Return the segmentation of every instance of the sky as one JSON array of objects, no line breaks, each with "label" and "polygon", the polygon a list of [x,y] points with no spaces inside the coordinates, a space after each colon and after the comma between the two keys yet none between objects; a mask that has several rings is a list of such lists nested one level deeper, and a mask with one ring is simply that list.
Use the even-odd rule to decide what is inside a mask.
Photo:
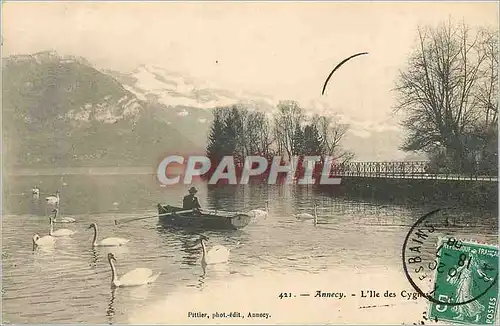
[{"label": "sky", "polygon": [[[229,90],[242,90],[267,94],[276,98],[297,100],[305,104],[311,101],[320,101],[335,110],[346,112],[354,119],[370,122],[389,119],[394,103],[394,94],[391,90],[399,69],[404,68],[409,54],[414,44],[418,25],[435,25],[449,20],[462,20],[473,26],[498,26],[498,5],[494,2],[473,2],[428,3],[360,2],[353,3],[339,2],[273,2],[211,2],[142,3],[56,2],[33,3],[9,2],[3,4],[3,56],[14,54],[26,54],[53,49],[61,54],[71,54],[85,57],[98,67],[128,72],[143,63],[183,72]],[[370,54],[353,59],[336,72],[328,84],[325,96],[321,96],[321,89],[326,78],[335,65],[350,54],[366,51]]]}]

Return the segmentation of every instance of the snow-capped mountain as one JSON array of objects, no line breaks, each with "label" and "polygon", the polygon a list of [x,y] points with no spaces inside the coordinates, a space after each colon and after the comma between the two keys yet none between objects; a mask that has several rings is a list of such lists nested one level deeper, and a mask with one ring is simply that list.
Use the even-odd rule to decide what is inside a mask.
[{"label": "snow-capped mountain", "polygon": [[[3,94],[4,146],[12,165],[46,165],[55,166],[148,164],[156,160],[159,152],[203,152],[206,146],[208,131],[213,117],[211,108],[241,103],[248,108],[263,111],[270,115],[275,110],[278,99],[265,95],[224,89],[181,73],[154,66],[141,66],[128,73],[98,70],[84,58],[72,56],[61,56],[51,50],[29,55],[14,55],[3,59]],[[394,160],[405,156],[397,148],[401,142],[400,131],[391,121],[365,121],[353,118],[347,110],[333,109],[327,101],[318,100],[300,104],[308,114],[334,115],[339,123],[348,124],[350,128],[343,142],[344,148],[354,152],[357,160]]]},{"label": "snow-capped mountain", "polygon": [[[151,65],[143,65],[128,73],[121,73],[114,71],[107,71],[120,81],[126,89],[134,94],[140,99],[158,102],[169,107],[187,107],[203,109],[210,109],[220,106],[225,106],[244,102],[249,109],[256,109],[268,112],[274,111],[279,100],[268,95],[222,89],[205,81],[177,72]],[[327,115],[333,115],[339,118],[343,123],[347,123],[361,136],[371,132],[392,131],[399,131],[398,127],[385,121],[365,121],[354,119],[346,112],[339,112],[338,108],[332,111],[332,105],[325,100],[317,99],[301,104],[306,110],[306,115],[310,116],[314,114]],[[182,108],[177,114],[181,116],[187,116],[188,112]]]},{"label": "snow-capped mountain", "polygon": [[125,73],[113,71],[106,71],[117,78],[124,86],[128,90],[136,95],[139,99],[144,100],[157,102],[170,107],[181,106],[202,109],[211,109],[220,106],[225,106],[240,103],[259,105],[260,108],[264,105],[271,107],[275,105],[277,101],[271,97],[259,94],[255,94],[241,91],[237,92],[223,89],[209,83],[178,72],[172,71],[159,67],[151,65],[142,65],[131,72]]},{"label": "snow-capped mountain", "polygon": [[110,123],[115,123],[120,120],[127,119],[137,120],[138,119],[143,108],[136,98],[125,95],[117,100],[113,100],[111,95],[107,95],[102,100],[102,102],[97,104],[87,103],[76,109],[69,110],[65,115],[66,118],[75,122],[89,122],[93,120],[109,124]]},{"label": "snow-capped mountain", "polygon": [[[130,72],[105,71],[120,81],[125,88],[142,100],[158,104],[157,113],[161,119],[174,124],[179,130],[186,129],[188,137],[195,142],[202,141],[206,134],[210,125],[212,108],[242,103],[248,108],[262,111],[270,114],[275,110],[279,100],[290,100],[288,99],[276,99],[269,95],[224,89],[207,81],[201,80],[180,72],[152,65],[142,65]],[[349,130],[345,138],[344,147],[354,151],[359,160],[390,160],[403,158],[405,154],[397,149],[401,140],[402,132],[397,123],[389,118],[382,118],[378,121],[364,120],[353,117],[348,109],[332,108],[332,104],[322,99],[316,99],[306,102],[300,102],[301,106],[305,109],[306,117],[310,117],[315,114],[334,117],[340,123],[349,125]],[[200,126],[196,130],[192,129],[193,124]]]}]

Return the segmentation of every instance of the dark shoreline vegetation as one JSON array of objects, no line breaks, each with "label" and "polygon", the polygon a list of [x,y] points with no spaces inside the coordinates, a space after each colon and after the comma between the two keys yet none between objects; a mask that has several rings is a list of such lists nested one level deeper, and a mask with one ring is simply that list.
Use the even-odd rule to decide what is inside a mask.
[{"label": "dark shoreline vegetation", "polygon": [[[331,162],[329,168],[324,166],[325,162],[323,158],[308,168],[307,163],[302,155],[295,164],[293,176],[289,180],[295,184],[306,176],[306,168],[309,176],[315,180],[307,184],[319,185],[322,179],[337,177],[337,172],[339,167],[335,162]],[[213,178],[217,169],[224,174],[229,174],[234,175],[234,180],[238,185],[243,181],[244,171],[246,170],[245,166],[245,162],[241,162],[237,156],[233,156],[232,163],[228,164],[233,167],[229,168],[220,162],[213,160],[209,171],[201,175],[201,179],[208,182]],[[247,183],[252,184],[258,184],[267,183],[271,176],[271,172],[274,158],[265,158],[267,163],[266,169],[261,174],[248,176]],[[276,172],[276,182],[272,182],[279,185],[287,183],[287,172]],[[220,185],[224,185],[231,184],[229,179],[221,177],[215,184]],[[280,158],[279,166],[289,166],[282,157],[277,157]],[[251,165],[251,169],[258,169],[259,163],[255,162]],[[219,168],[217,164],[221,164]],[[323,171],[325,169],[329,170]]]},{"label": "dark shoreline vegetation", "polygon": [[431,205],[442,209],[457,207],[464,209],[481,209],[492,212],[498,212],[498,182],[472,181],[463,181],[408,179],[384,179],[343,177],[342,182],[340,186],[325,186],[319,185],[317,188],[320,193],[328,193],[335,197],[350,198],[354,198],[371,202],[401,205]]}]

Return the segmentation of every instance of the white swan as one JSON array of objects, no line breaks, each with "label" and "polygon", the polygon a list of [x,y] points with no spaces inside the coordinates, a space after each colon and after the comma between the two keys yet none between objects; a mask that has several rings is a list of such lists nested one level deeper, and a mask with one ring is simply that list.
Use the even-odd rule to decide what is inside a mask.
[{"label": "white swan", "polygon": [[47,197],[46,196],[46,200],[47,204],[54,205],[60,204],[59,203],[60,198],[59,195],[60,194],[59,190],[57,190],[55,195],[54,195]]},{"label": "white swan", "polygon": [[92,242],[92,246],[110,247],[111,246],[120,246],[124,245],[130,241],[130,240],[122,238],[116,237],[111,237],[103,239],[97,242],[97,238],[98,232],[96,223],[92,223],[88,228],[89,229],[93,228],[94,230],[94,236]]},{"label": "white swan", "polygon": [[51,211],[54,213],[53,223],[74,223],[76,220],[74,218],[64,217],[59,219],[57,218],[58,214],[58,210],[59,209],[55,208]]},{"label": "white swan", "polygon": [[202,247],[202,265],[224,263],[228,261],[230,253],[230,249],[227,248],[221,245],[214,245],[207,253],[206,247],[204,241],[208,240],[208,237],[201,235],[199,239]]},{"label": "white swan", "polygon": [[154,274],[152,270],[147,268],[137,268],[125,274],[120,278],[118,278],[116,268],[113,262],[116,262],[116,258],[114,257],[113,253],[108,253],[108,261],[110,265],[112,274],[111,286],[114,288],[117,287],[138,286],[153,283],[158,277],[161,273]]},{"label": "white swan", "polygon": [[301,220],[313,220],[316,225],[317,221],[317,207],[318,206],[314,205],[314,215],[312,215],[308,213],[304,213],[296,214],[295,217],[296,219]]},{"label": "white swan", "polygon": [[32,194],[36,196],[40,195],[39,194],[39,190],[40,191],[38,187],[36,186],[35,185],[32,189]]},{"label": "white swan", "polygon": [[33,239],[33,250],[35,250],[35,248],[40,246],[41,247],[53,246],[55,243],[56,239],[50,235],[41,237],[37,234],[34,234]]},{"label": "white swan", "polygon": [[262,217],[267,218],[268,214],[268,202],[266,199],[266,206],[264,210],[259,209],[255,209],[251,210],[247,213],[248,215],[254,218],[260,218]]},{"label": "white swan", "polygon": [[53,237],[57,237],[70,236],[76,233],[78,231],[74,231],[69,229],[59,229],[54,231],[53,228],[53,218],[51,217],[49,217],[50,224],[50,228],[49,235]]}]

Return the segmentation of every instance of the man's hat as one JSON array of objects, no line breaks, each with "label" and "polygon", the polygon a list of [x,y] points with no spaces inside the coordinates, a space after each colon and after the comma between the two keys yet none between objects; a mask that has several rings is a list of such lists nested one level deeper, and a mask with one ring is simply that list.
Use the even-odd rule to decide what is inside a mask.
[{"label": "man's hat", "polygon": [[194,194],[198,191],[197,190],[195,187],[191,187],[188,191],[190,192],[188,193]]}]

